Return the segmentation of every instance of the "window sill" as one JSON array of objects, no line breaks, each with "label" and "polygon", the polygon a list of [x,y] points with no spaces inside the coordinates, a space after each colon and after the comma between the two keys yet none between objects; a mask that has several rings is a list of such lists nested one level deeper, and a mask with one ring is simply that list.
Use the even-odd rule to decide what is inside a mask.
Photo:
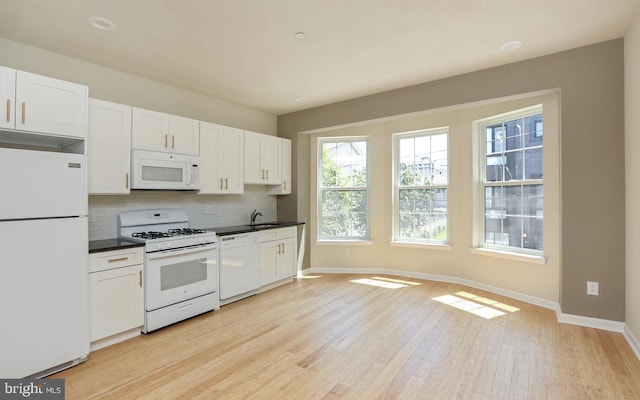
[{"label": "window sill", "polygon": [[451,246],[447,243],[426,243],[422,242],[400,241],[391,241],[390,244],[393,247],[402,247],[415,248],[446,251],[451,251]]},{"label": "window sill", "polygon": [[504,259],[521,262],[539,265],[546,265],[546,257],[542,256],[519,253],[498,250],[486,248],[471,248],[470,250],[472,254],[487,256]]},{"label": "window sill", "polygon": [[363,246],[369,246],[373,244],[374,243],[370,240],[348,240],[343,239],[339,240],[316,240],[316,245],[341,245],[358,246],[362,245]]}]

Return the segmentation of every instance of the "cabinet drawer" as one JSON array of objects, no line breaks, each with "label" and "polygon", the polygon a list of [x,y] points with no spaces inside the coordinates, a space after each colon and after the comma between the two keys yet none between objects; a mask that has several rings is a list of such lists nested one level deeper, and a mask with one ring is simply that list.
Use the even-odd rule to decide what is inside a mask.
[{"label": "cabinet drawer", "polygon": [[260,242],[264,242],[268,241],[275,240],[292,237],[295,237],[297,233],[297,227],[293,226],[291,227],[281,228],[265,230],[260,232]]},{"label": "cabinet drawer", "polygon": [[139,264],[143,263],[143,254],[142,247],[138,248],[119,250],[90,254],[89,261],[89,272],[95,272],[107,270]]}]

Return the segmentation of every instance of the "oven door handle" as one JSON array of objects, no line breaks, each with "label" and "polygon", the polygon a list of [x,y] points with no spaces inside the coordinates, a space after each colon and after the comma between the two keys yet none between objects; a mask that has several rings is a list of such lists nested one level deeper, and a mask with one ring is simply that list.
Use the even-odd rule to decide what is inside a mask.
[{"label": "oven door handle", "polygon": [[177,256],[191,254],[195,254],[203,252],[208,252],[216,249],[217,245],[205,245],[207,246],[196,247],[182,248],[176,249],[164,250],[156,252],[148,253],[148,259],[151,260],[164,258]]}]

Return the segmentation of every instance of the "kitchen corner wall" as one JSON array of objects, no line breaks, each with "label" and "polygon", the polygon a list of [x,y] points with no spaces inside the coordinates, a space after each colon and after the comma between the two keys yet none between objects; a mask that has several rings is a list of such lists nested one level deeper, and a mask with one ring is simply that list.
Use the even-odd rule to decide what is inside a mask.
[{"label": "kitchen corner wall", "polygon": [[119,196],[89,196],[89,240],[97,240],[117,237],[117,217],[119,213],[141,209],[160,208],[177,208],[186,210],[189,216],[190,226],[196,228],[213,228],[221,226],[228,226],[248,224],[251,212],[256,209],[264,213],[260,220],[269,221],[277,219],[276,208],[276,197],[267,193],[265,188],[257,186],[246,186],[244,194],[232,195],[199,195],[193,192],[163,191],[133,191],[131,195]]}]

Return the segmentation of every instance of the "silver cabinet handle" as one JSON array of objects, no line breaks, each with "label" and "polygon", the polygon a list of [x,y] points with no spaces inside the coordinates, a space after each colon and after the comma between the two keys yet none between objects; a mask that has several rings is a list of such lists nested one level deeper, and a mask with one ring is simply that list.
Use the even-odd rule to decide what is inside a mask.
[{"label": "silver cabinet handle", "polygon": [[164,136],[164,147],[167,148],[168,140],[168,136],[166,133]]},{"label": "silver cabinet handle", "polygon": [[223,188],[223,178],[220,178],[220,190],[224,189]]},{"label": "silver cabinet handle", "polygon": [[112,259],[108,260],[108,263],[112,263],[125,261],[128,260],[128,257],[124,257],[120,258]]},{"label": "silver cabinet handle", "polygon": [[7,99],[6,106],[6,122],[10,122],[10,116],[11,104],[11,100],[9,99]]},{"label": "silver cabinet handle", "polygon": [[22,119],[22,124],[24,125],[26,121],[26,106],[25,102],[22,102],[21,110],[22,112],[22,116],[21,121]]},{"label": "silver cabinet handle", "polygon": [[139,271],[139,287],[142,287],[142,271]]},{"label": "silver cabinet handle", "polygon": [[228,190],[228,180],[229,179],[225,178],[225,190]]},{"label": "silver cabinet handle", "polygon": [[172,135],[172,146],[171,144],[172,149],[175,149],[175,135]]},{"label": "silver cabinet handle", "polygon": [[129,189],[129,173],[126,173],[125,176],[125,188],[128,189]]}]

